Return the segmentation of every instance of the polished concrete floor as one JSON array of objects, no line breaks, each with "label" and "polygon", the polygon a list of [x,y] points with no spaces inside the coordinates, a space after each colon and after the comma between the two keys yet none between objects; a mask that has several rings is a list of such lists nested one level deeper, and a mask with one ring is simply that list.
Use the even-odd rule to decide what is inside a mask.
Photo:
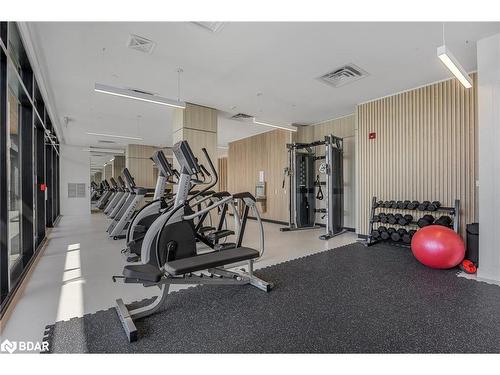
[{"label": "polished concrete floor", "polygon": [[[124,264],[120,251],[124,245],[125,240],[114,241],[106,236],[105,229],[108,224],[108,219],[99,213],[85,216],[63,216],[50,235],[48,245],[27,286],[5,327],[2,337],[10,340],[41,341],[46,325],[112,307],[117,298],[123,298],[126,303],[157,295],[158,288],[145,288],[140,285],[112,283],[111,275],[120,275]],[[265,254],[256,265],[256,269],[356,242],[356,235],[351,231],[326,241],[319,240],[318,236],[322,233],[322,229],[290,232],[280,232],[279,225],[265,223]],[[259,239],[257,223],[250,220],[247,225],[244,244],[246,246],[258,248]]]}]

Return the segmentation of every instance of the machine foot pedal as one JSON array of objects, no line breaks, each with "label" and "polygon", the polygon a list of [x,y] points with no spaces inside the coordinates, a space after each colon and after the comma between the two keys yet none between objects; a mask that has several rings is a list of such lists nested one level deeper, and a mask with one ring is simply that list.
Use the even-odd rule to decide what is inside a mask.
[{"label": "machine foot pedal", "polygon": [[141,259],[140,258],[138,255],[132,255],[134,256],[130,256],[126,258],[126,261],[130,263],[137,262]]},{"label": "machine foot pedal", "polygon": [[205,226],[200,228],[199,227],[198,232],[202,234],[208,232],[213,231],[216,229],[213,227],[209,226]]}]

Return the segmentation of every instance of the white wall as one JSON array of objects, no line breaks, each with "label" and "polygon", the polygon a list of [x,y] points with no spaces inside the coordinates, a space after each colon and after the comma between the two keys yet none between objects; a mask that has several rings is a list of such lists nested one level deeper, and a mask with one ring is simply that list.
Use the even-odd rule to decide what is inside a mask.
[{"label": "white wall", "polygon": [[479,213],[480,235],[478,278],[500,281],[500,245],[498,233],[499,229],[500,201],[500,34],[497,35],[480,40],[477,44],[478,76],[478,103],[479,137]]},{"label": "white wall", "polygon": [[[61,145],[60,154],[60,185],[61,215],[86,215],[90,214],[90,193],[89,189],[90,179],[90,160],[89,153],[81,147],[65,145]],[[86,193],[85,198],[68,198],[68,183],[86,183]]]}]

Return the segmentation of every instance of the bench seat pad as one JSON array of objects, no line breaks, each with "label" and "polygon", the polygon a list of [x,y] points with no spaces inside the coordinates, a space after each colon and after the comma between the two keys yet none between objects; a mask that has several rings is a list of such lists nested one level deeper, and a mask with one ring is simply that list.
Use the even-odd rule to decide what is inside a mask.
[{"label": "bench seat pad", "polygon": [[165,265],[165,270],[171,275],[180,275],[226,265],[252,259],[259,257],[259,252],[254,249],[246,247],[239,247],[210,253],[203,254],[192,257],[184,258],[168,262]]}]

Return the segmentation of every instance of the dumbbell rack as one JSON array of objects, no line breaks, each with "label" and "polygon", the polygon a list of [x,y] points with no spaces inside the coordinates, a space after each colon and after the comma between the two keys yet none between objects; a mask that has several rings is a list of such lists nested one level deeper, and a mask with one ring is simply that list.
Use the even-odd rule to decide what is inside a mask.
[{"label": "dumbbell rack", "polygon": [[[422,214],[439,212],[448,214],[453,220],[452,229],[458,233],[460,226],[460,200],[456,199],[453,207],[440,207],[436,210],[433,211],[427,210],[393,208],[389,208],[377,205],[377,197],[373,196],[372,200],[370,221],[369,224],[369,233],[367,241],[365,243],[366,246],[370,246],[376,243],[382,242],[386,242],[405,247],[410,247],[410,245],[402,242],[395,242],[390,239],[386,240],[382,239],[374,239],[371,234],[374,228],[374,223],[381,224],[378,222],[374,222],[374,216],[379,209],[384,210],[392,211],[396,213],[408,212],[421,212]],[[420,228],[415,220],[405,226],[402,226],[398,224],[383,223],[387,226],[400,228],[407,227],[411,227],[418,231]]]}]

